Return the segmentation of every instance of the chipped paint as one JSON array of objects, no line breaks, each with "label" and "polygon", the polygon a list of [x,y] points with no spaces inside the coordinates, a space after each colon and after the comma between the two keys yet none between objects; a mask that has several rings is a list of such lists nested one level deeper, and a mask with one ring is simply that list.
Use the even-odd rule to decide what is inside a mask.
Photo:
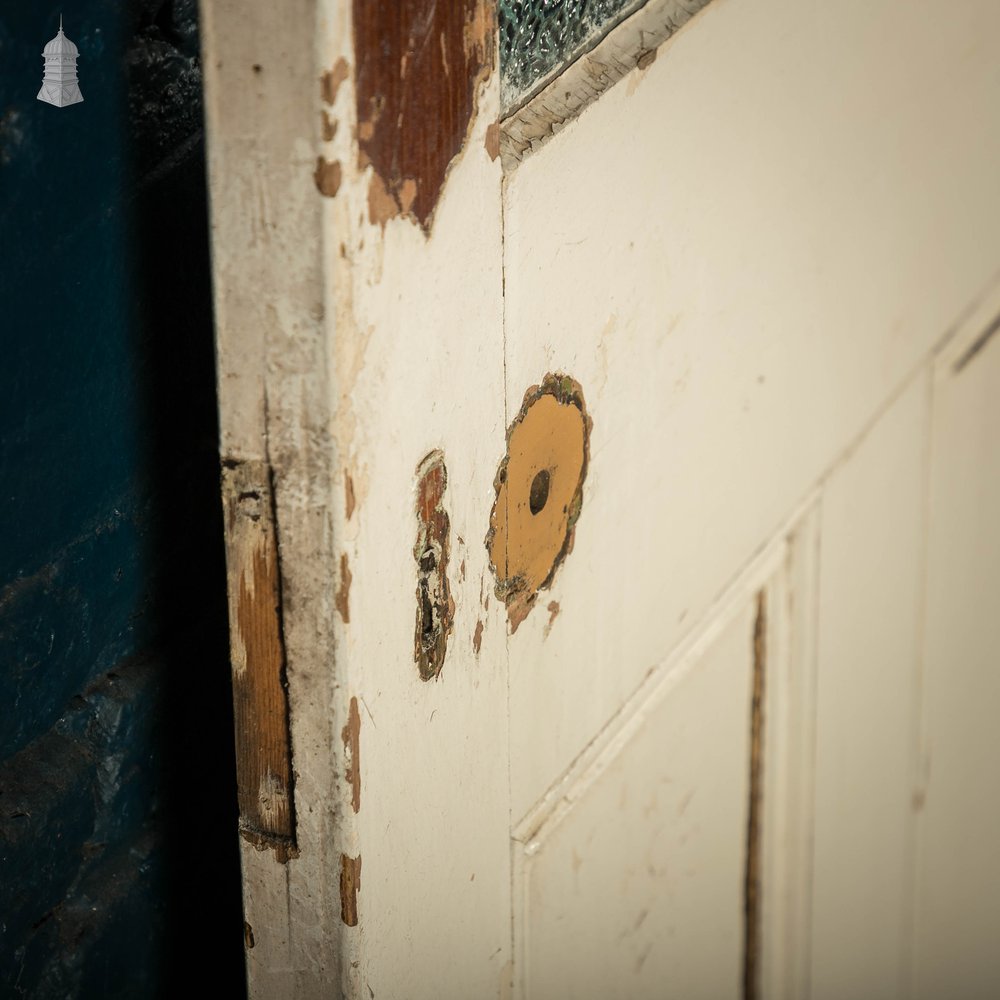
[{"label": "chipped paint", "polygon": [[473,646],[475,654],[478,656],[480,652],[484,627],[482,620],[478,620],[473,636]]},{"label": "chipped paint", "polygon": [[339,190],[342,179],[342,167],[339,161],[331,162],[319,155],[314,173],[314,180],[317,188],[325,197],[334,197]]},{"label": "chipped paint", "polygon": [[447,573],[450,543],[450,519],[442,504],[448,478],[443,453],[437,450],[428,454],[416,468],[417,488],[416,512],[418,527],[413,553],[417,566],[415,660],[422,680],[429,680],[438,676],[443,666],[454,618],[455,606],[451,596]]},{"label": "chipped paint", "polygon": [[346,58],[340,57],[331,69],[320,76],[320,87],[321,97],[324,102],[330,105],[334,104],[341,84],[348,78],[350,70]]},{"label": "chipped paint", "polygon": [[484,145],[487,152],[491,160],[495,161],[500,153],[500,127],[499,123],[491,123],[486,130]]},{"label": "chipped paint", "polygon": [[583,485],[587,470],[591,424],[579,384],[564,374],[547,375],[540,386],[533,386],[526,392],[522,407],[507,431],[507,453],[501,462],[494,483],[495,497],[486,544],[496,581],[495,594],[506,603],[512,634],[531,610],[539,589],[549,586],[558,567],[573,546],[575,527],[582,508]]},{"label": "chipped paint", "polygon": [[344,484],[345,494],[345,517],[348,521],[352,518],[356,505],[356,499],[353,478],[349,472],[345,472]]},{"label": "chipped paint", "polygon": [[549,618],[544,628],[543,638],[547,638],[551,630],[555,620],[560,611],[560,604],[556,601],[550,601],[547,607],[549,614]]},{"label": "chipped paint", "polygon": [[342,553],[340,560],[340,582],[335,598],[335,605],[342,619],[345,624],[350,623],[349,596],[352,579],[347,553]]},{"label": "chipped paint", "polygon": [[294,855],[295,841],[291,744],[285,676],[285,653],[281,609],[281,590],[271,472],[266,462],[224,462],[223,491],[226,507],[227,580],[229,593],[238,790],[241,834],[260,849],[272,848],[280,861]]},{"label": "chipped paint", "polygon": [[332,141],[335,137],[339,123],[337,119],[331,117],[325,109],[321,113],[321,129],[322,139],[327,142]]},{"label": "chipped paint", "polygon": [[245,947],[248,951],[255,947],[255,938],[252,926],[249,922],[244,921],[244,939]]},{"label": "chipped paint", "polygon": [[491,70],[493,54],[493,5],[485,0],[461,0],[448,4],[427,0],[409,0],[393,5],[353,0],[353,19],[356,59],[356,105],[360,168],[373,167],[369,185],[369,216],[372,223],[383,224],[395,215],[412,218],[427,232],[450,165],[463,146],[476,111],[476,88]]},{"label": "chipped paint", "polygon": [[360,717],[357,697],[352,697],[350,703],[348,721],[342,729],[342,738],[345,754],[345,778],[352,788],[351,803],[354,813],[358,813],[360,808],[361,792],[360,749]]},{"label": "chipped paint", "polygon": [[344,924],[352,927],[358,925],[358,896],[361,886],[361,873],[362,861],[360,856],[353,858],[341,853],[340,893],[341,901],[341,917]]}]

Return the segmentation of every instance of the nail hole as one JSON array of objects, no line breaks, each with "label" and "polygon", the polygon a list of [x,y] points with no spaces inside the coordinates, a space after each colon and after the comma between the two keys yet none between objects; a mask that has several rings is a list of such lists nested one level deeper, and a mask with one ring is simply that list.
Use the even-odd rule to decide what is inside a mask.
[{"label": "nail hole", "polygon": [[550,480],[550,476],[549,471],[543,469],[536,474],[531,484],[529,496],[529,507],[532,514],[537,515],[544,507],[548,499]]}]

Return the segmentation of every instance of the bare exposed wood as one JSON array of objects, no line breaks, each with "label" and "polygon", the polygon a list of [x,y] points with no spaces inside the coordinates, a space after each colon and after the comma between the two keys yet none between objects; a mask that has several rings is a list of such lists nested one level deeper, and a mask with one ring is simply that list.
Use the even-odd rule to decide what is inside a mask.
[{"label": "bare exposed wood", "polygon": [[237,774],[241,831],[255,844],[273,847],[285,861],[295,847],[293,784],[281,612],[280,580],[273,497],[269,468],[264,462],[228,462],[223,470],[223,491],[226,514],[226,537],[236,738]]}]

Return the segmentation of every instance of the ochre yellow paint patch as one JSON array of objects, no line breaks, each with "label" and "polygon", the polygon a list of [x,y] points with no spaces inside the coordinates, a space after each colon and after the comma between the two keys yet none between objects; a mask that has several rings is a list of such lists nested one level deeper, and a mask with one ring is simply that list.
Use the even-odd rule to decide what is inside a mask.
[{"label": "ochre yellow paint patch", "polygon": [[541,386],[529,388],[520,412],[507,432],[508,450],[495,479],[496,498],[491,516],[487,545],[492,567],[497,579],[496,595],[506,602],[512,633],[532,608],[539,589],[549,584],[559,563],[572,547],[574,528],[581,509],[583,484],[586,473],[590,424],[579,384],[564,375],[548,375]]}]

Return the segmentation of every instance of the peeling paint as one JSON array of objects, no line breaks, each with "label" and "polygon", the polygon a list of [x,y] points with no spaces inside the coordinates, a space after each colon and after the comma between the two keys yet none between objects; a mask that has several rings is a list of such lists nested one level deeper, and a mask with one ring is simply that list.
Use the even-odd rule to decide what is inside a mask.
[{"label": "peeling paint", "polygon": [[443,666],[454,618],[455,606],[451,596],[447,573],[450,543],[450,519],[443,506],[443,497],[447,487],[447,473],[443,453],[437,450],[428,454],[417,467],[417,491],[416,512],[418,527],[413,553],[417,566],[415,660],[422,680],[429,680],[438,676]]},{"label": "peeling paint", "polygon": [[345,625],[350,622],[349,599],[350,588],[352,580],[347,553],[342,553],[340,560],[340,583],[335,598],[335,605]]},{"label": "peeling paint", "polygon": [[478,620],[473,636],[473,646],[475,654],[478,656],[480,652],[484,627],[482,620]]},{"label": "peeling paint", "polygon": [[244,921],[244,937],[245,947],[248,951],[255,947],[255,938],[252,926],[249,922]]},{"label": "peeling paint", "polygon": [[348,78],[350,70],[346,58],[340,57],[331,70],[326,72],[320,77],[321,97],[324,102],[330,105],[334,104],[339,89],[342,83]]},{"label": "peeling paint", "polygon": [[373,167],[368,196],[370,221],[383,225],[394,216],[411,217],[427,232],[450,165],[463,146],[475,113],[477,85],[491,72],[493,54],[493,5],[485,0],[461,0],[447,4],[429,0],[404,0],[397,4],[375,4],[353,0],[353,19],[356,59],[356,105],[360,168]]},{"label": "peeling paint", "polygon": [[361,887],[361,874],[362,860],[360,856],[353,858],[341,853],[340,895],[341,899],[341,915],[343,923],[352,927],[358,925],[358,901],[357,897]]},{"label": "peeling paint", "polygon": [[357,697],[352,697],[350,703],[348,721],[342,729],[342,738],[344,746],[346,763],[345,772],[345,777],[352,789],[351,805],[355,814],[359,812],[361,796],[360,749],[360,717]]},{"label": "peeling paint", "polygon": [[314,173],[314,180],[320,193],[328,197],[334,197],[339,190],[342,180],[342,169],[340,161],[329,162],[323,157],[319,155]]},{"label": "peeling paint", "polygon": [[500,464],[494,483],[495,496],[486,543],[492,569],[496,577],[495,593],[506,605],[512,634],[534,606],[538,590],[549,586],[559,565],[572,549],[576,524],[582,508],[583,486],[587,471],[591,423],[578,382],[563,374],[548,374],[540,385],[527,390],[521,409],[507,431],[507,452]]}]

